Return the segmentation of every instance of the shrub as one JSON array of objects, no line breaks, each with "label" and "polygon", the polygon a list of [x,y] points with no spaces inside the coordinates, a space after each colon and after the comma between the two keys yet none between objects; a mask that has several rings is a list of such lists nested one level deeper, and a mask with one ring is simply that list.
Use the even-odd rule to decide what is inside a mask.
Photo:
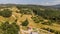
[{"label": "shrub", "polygon": [[40,24],[48,25],[52,25],[52,22],[50,21],[46,22],[44,22]]},{"label": "shrub", "polygon": [[26,21],[22,22],[22,26],[27,26],[29,24],[28,20],[24,20]]},{"label": "shrub", "polygon": [[41,21],[37,18],[39,17],[31,17],[35,23],[39,23]]},{"label": "shrub", "polygon": [[20,12],[22,14],[31,14],[31,12],[28,8],[27,10],[21,9]]},{"label": "shrub", "polygon": [[9,18],[12,14],[12,11],[11,11],[7,9],[6,9],[2,11],[0,11],[0,15],[7,18],[8,16]]},{"label": "shrub", "polygon": [[0,28],[4,33],[2,34],[18,34],[19,29],[18,24],[17,26],[15,22],[11,24],[8,23],[10,22],[6,22],[4,23],[0,26]]}]

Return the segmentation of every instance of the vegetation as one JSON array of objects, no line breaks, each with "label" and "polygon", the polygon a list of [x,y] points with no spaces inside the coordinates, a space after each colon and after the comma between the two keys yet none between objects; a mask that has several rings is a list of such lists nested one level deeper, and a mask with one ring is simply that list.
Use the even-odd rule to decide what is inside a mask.
[{"label": "vegetation", "polygon": [[18,34],[19,28],[18,24],[17,26],[15,22],[11,24],[8,23],[10,22],[6,22],[4,23],[0,26],[0,30],[4,31],[1,33],[6,34]]},{"label": "vegetation", "polygon": [[46,23],[44,20],[37,17],[32,17],[33,21],[36,23],[40,23],[46,25],[52,25],[52,23],[49,19]]},{"label": "vegetation", "polygon": [[[59,31],[55,31],[59,29],[60,30],[59,28],[60,28],[60,10],[56,10],[56,9],[48,9],[48,8],[43,8],[42,6],[40,7],[40,6],[23,6],[22,5],[20,6],[20,5],[18,6],[16,5],[16,7],[12,9],[16,9],[17,6],[18,10],[16,12],[13,12],[13,16],[12,16],[12,11],[10,9],[5,9],[3,11],[0,11],[0,17],[3,16],[3,18],[0,18],[1,21],[3,21],[3,23],[1,22],[2,23],[0,27],[0,34],[18,34],[19,28],[18,25],[16,24],[17,23],[17,21],[19,21],[20,22],[20,15],[22,18],[26,18],[23,16],[28,15],[26,17],[29,17],[30,18],[31,17],[31,19],[33,19],[30,21],[35,22],[35,23],[31,23],[32,25],[29,25],[29,23],[27,19],[24,22],[22,22],[22,24],[21,24],[23,27],[22,29],[27,29],[27,27],[26,26],[28,26],[28,27],[31,26],[34,27],[35,26],[37,29],[42,28],[43,30],[47,30],[48,32],[51,32],[56,34],[60,34],[60,32]],[[6,22],[4,21],[5,19],[3,19],[5,17],[5,18],[8,18],[8,19],[6,19],[8,21],[9,19],[13,17],[14,18],[16,19],[15,22],[11,24],[12,23]],[[7,6],[6,8],[8,8],[13,6]],[[50,26],[53,27],[53,29],[49,27]],[[45,20],[49,20],[47,22]],[[49,28],[45,28],[45,27],[49,27]],[[55,26],[56,30],[54,29]],[[22,21],[25,19],[22,19]],[[10,17],[11,15],[12,17]],[[20,23],[18,23],[19,25]],[[13,11],[15,11],[13,10]],[[16,18],[16,17],[18,17]],[[37,24],[37,23],[39,23]],[[57,24],[57,23],[59,23]],[[19,10],[20,10],[20,11]],[[32,16],[32,17],[31,16]],[[9,18],[10,17],[10,18]],[[3,20],[2,20],[3,19]],[[12,20],[12,19],[11,19]],[[17,20],[18,19],[18,20]],[[32,20],[33,20],[33,21]],[[55,24],[56,24],[56,25]],[[29,26],[28,25],[29,25]],[[41,26],[42,25],[42,26]]]},{"label": "vegetation", "polygon": [[52,25],[52,22],[50,21],[46,22],[44,22],[40,24],[48,25]]},{"label": "vegetation", "polygon": [[35,23],[39,23],[41,21],[37,18],[39,17],[32,17],[32,18]]},{"label": "vegetation", "polygon": [[60,11],[58,10],[46,9],[44,11],[40,10],[33,10],[34,13],[39,16],[43,17],[44,19],[48,19],[52,21],[53,21],[57,22],[55,21],[59,22],[60,20]]},{"label": "vegetation", "polygon": [[26,21],[22,22],[22,26],[27,26],[29,24],[28,20],[24,20]]},{"label": "vegetation", "polygon": [[58,31],[52,30],[54,29],[46,28],[41,28],[43,29],[56,34],[60,34],[60,32]]},{"label": "vegetation", "polygon": [[7,9],[2,10],[4,11],[0,11],[0,16],[6,17],[7,18],[11,16],[12,15],[12,11],[11,11]]},{"label": "vegetation", "polygon": [[26,15],[31,14],[31,11],[28,9],[21,9],[20,12],[22,14],[28,14]]}]

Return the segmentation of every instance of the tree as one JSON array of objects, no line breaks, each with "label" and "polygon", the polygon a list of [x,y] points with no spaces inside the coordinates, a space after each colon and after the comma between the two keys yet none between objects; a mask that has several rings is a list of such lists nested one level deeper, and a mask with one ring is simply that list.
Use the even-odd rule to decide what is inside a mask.
[{"label": "tree", "polygon": [[7,18],[8,16],[9,18],[12,14],[12,11],[11,11],[7,9],[6,9],[2,11],[0,11],[0,15]]}]

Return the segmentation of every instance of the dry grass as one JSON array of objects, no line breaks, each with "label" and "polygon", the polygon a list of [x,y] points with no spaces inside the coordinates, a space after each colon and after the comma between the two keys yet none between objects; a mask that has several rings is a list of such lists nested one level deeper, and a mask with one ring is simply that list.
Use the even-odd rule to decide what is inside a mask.
[{"label": "dry grass", "polygon": [[[58,31],[60,31],[60,25],[56,24],[58,25],[49,26],[49,25],[38,24],[33,21],[31,17],[33,16],[31,15],[23,15],[22,14],[14,12],[19,10],[16,9],[16,7],[12,9],[13,13],[12,15],[14,16],[11,16],[11,17],[7,19],[10,23],[13,22],[17,19],[17,24],[20,25],[21,23],[22,22],[26,20],[26,18],[29,22],[29,25],[28,26],[39,28],[48,28]],[[6,21],[6,18],[5,18],[1,16],[0,17],[0,22],[2,22]],[[22,16],[21,18],[21,14]]]}]

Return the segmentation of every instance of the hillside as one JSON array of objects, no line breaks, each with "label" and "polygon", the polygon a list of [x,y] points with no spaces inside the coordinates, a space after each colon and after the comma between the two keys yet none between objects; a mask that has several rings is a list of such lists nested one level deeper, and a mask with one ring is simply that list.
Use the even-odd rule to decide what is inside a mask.
[{"label": "hillside", "polygon": [[[39,34],[60,34],[60,10],[56,10],[57,9],[49,8],[45,6],[40,6],[40,5],[15,5],[15,4],[11,4],[9,5],[9,4],[6,4],[6,5],[2,4],[0,5],[0,26],[1,28],[0,28],[0,31],[2,31],[2,32],[0,32],[1,34],[4,34],[5,33],[5,34],[14,34],[14,32],[16,32],[15,34],[17,34],[19,32],[20,34],[23,34],[24,32],[26,33],[25,31],[28,31],[27,33],[31,31],[28,31],[29,28],[31,28],[32,29],[32,32],[35,32],[36,29],[36,32],[38,32]],[[10,26],[14,26],[14,27],[10,27]],[[16,24],[13,24],[13,23],[16,23]],[[11,28],[10,30],[9,28]],[[18,26],[19,26],[19,29]],[[14,29],[16,29],[14,30]],[[11,31],[13,31],[11,32]],[[8,23],[7,22],[8,22]],[[7,23],[7,24],[6,23]],[[11,24],[12,24],[12,25]],[[4,25],[4,26],[3,26]],[[16,27],[17,26],[17,27]],[[3,27],[3,28],[2,28]],[[29,27],[29,28],[28,28]],[[15,31],[16,30],[16,31]],[[13,32],[13,33],[12,33]]]}]

